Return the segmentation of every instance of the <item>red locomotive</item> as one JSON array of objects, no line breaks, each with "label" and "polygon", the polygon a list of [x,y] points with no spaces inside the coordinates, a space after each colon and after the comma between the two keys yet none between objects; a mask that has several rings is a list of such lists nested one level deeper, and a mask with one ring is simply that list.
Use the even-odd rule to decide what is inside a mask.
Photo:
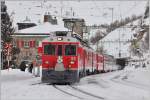
[{"label": "red locomotive", "polygon": [[41,49],[42,57],[42,82],[55,83],[72,83],[77,82],[81,79],[80,78],[86,76],[84,75],[88,75],[101,72],[104,68],[103,67],[104,60],[103,62],[104,57],[102,55],[95,52],[85,42],[76,34],[71,34],[71,32],[61,31],[57,31],[59,32],[55,32],[54,36],[50,36],[50,37],[44,39],[41,44],[41,47],[39,47],[39,52]]}]

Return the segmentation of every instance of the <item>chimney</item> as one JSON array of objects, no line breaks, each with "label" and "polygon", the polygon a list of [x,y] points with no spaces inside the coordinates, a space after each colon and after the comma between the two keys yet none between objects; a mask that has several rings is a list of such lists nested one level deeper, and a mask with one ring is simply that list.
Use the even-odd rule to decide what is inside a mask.
[{"label": "chimney", "polygon": [[44,22],[51,22],[52,18],[52,17],[49,12],[46,12],[44,16]]},{"label": "chimney", "polygon": [[44,16],[44,22],[48,22],[48,15],[46,13]]},{"label": "chimney", "polygon": [[48,13],[45,13],[44,18],[44,22],[49,22],[54,25],[58,24],[57,23],[57,20],[55,16],[54,18],[50,15],[49,11]]},{"label": "chimney", "polygon": [[53,18],[51,23],[54,25],[57,25],[57,20],[55,16],[54,19]]}]

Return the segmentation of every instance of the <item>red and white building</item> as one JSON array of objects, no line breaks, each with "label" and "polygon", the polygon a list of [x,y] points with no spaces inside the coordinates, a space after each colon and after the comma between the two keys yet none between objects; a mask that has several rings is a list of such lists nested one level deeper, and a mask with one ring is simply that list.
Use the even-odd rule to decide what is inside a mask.
[{"label": "red and white building", "polygon": [[37,55],[38,55],[38,46],[40,41],[47,37],[51,34],[56,31],[68,31],[68,29],[64,27],[63,21],[61,19],[60,24],[51,24],[50,22],[46,21],[43,23],[39,25],[29,28],[20,30],[13,35],[13,45],[20,48],[20,52],[17,56],[17,64],[19,65],[22,60],[28,60],[33,61],[35,60]]}]

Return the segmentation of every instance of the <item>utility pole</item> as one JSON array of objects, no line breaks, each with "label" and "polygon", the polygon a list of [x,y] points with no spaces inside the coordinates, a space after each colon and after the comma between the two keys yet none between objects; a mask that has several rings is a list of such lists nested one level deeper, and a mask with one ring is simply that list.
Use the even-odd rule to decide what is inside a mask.
[{"label": "utility pole", "polygon": [[120,28],[119,30],[119,59],[121,56],[121,47],[120,36]]},{"label": "utility pole", "polygon": [[71,17],[73,17],[73,13],[72,9],[73,11],[72,6],[70,9],[71,13]]},{"label": "utility pole", "polygon": [[112,15],[112,23],[113,21],[113,14],[114,10],[113,12],[114,8],[109,8],[110,11],[111,9]]},{"label": "utility pole", "polygon": [[[150,53],[150,28],[149,30],[149,55]],[[150,5],[150,4],[149,0],[148,1],[148,5]],[[149,18],[150,16],[150,9],[149,11]],[[149,29],[150,27],[150,26],[148,27]]]},{"label": "utility pole", "polygon": [[62,18],[63,6],[63,0],[61,0],[61,16]]},{"label": "utility pole", "polygon": [[114,8],[112,7],[108,7],[110,8],[105,8],[103,9],[107,9],[111,10],[111,13],[112,17],[111,15],[112,19],[112,23],[113,21],[113,20]]},{"label": "utility pole", "polygon": [[[149,54],[150,54],[150,26],[149,26]],[[150,3],[149,0],[148,0],[148,5],[150,5]],[[149,15],[150,15],[150,10],[149,10]],[[150,58],[149,58],[149,61],[150,61]],[[149,16],[150,17],[150,16]],[[150,55],[149,56],[150,56]]]},{"label": "utility pole", "polygon": [[98,44],[99,46],[99,42],[98,40],[96,44],[97,46],[97,50],[95,51],[99,52],[99,48]]}]

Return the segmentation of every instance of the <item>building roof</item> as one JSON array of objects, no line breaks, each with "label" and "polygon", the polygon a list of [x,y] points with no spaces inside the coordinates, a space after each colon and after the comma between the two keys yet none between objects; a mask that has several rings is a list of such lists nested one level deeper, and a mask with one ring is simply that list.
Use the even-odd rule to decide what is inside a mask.
[{"label": "building roof", "polygon": [[69,30],[62,25],[52,25],[51,23],[47,22],[44,23],[40,24],[40,25],[25,29],[19,30],[18,33],[27,34],[27,33],[30,34],[31,33],[32,34],[37,33],[35,34],[40,33],[49,33],[57,31],[67,31]]}]

